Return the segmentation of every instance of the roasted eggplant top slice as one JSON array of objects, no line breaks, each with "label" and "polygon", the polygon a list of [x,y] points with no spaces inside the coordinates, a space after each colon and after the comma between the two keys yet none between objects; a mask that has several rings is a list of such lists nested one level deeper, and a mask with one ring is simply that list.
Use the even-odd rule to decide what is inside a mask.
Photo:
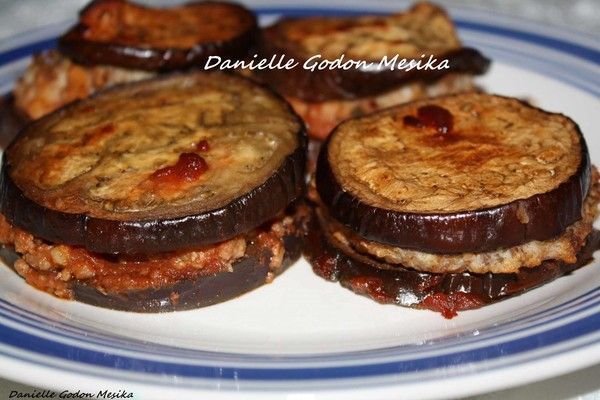
[{"label": "roasted eggplant top slice", "polygon": [[236,59],[244,58],[258,31],[255,16],[245,7],[233,3],[206,1],[194,2],[170,8],[149,8],[122,0],[95,0],[81,12],[79,22],[58,40],[60,50],[81,64],[106,64],[129,68],[152,70],[170,70],[201,65],[212,55]]},{"label": "roasted eggplant top slice", "polygon": [[[419,3],[406,12],[383,16],[339,17],[317,17],[284,19],[264,30],[259,47],[265,57],[285,54],[301,63],[294,69],[271,69],[263,71],[264,79],[285,95],[315,102],[330,100],[351,99],[380,94],[406,82],[417,80],[435,80],[450,72],[484,73],[490,62],[476,50],[462,47],[451,20],[442,8],[428,3]],[[437,66],[444,59],[448,60],[450,69],[416,69],[406,70],[383,65],[383,69],[359,68],[310,69],[317,61],[343,58],[342,63],[349,60],[372,62],[372,67],[376,67],[385,56],[389,60],[397,59],[422,60],[423,54],[425,62],[430,55],[438,59]]]},{"label": "roasted eggplant top slice", "polygon": [[301,195],[306,141],[303,124],[281,98],[264,88],[244,78],[217,73],[195,73],[177,75],[116,87],[61,109],[27,126],[9,147],[4,158],[2,189],[2,213],[14,224],[45,239],[62,243],[84,245],[92,251],[117,253],[154,252],[173,250],[224,240],[259,225],[279,212]]},{"label": "roasted eggplant top slice", "polygon": [[337,127],[321,151],[318,163],[316,182],[318,193],[333,217],[366,239],[395,246],[437,253],[482,252],[516,245],[532,240],[546,240],[563,233],[567,226],[580,219],[582,204],[590,185],[590,162],[586,145],[578,127],[573,121],[562,115],[545,112],[515,99],[485,94],[470,93],[414,102],[355,119],[348,120]]}]

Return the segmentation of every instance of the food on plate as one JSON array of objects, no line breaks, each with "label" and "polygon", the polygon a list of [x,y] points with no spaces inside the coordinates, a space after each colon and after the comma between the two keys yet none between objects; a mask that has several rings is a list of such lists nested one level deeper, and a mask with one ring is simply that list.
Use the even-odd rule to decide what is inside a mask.
[{"label": "food on plate", "polygon": [[252,12],[240,5],[226,2],[201,1],[168,8],[152,8],[139,5],[123,0],[95,0],[81,11],[78,23],[58,39],[58,50],[50,50],[34,56],[33,61],[16,85],[14,92],[17,107],[30,118],[35,119],[73,100],[86,97],[98,90],[118,83],[134,81],[147,78],[160,72],[184,69],[191,67],[202,68],[208,57],[216,55],[236,60],[243,59],[254,42],[258,31],[256,19]]},{"label": "food on plate", "polygon": [[477,93],[466,93],[413,102],[343,122],[334,130],[320,151],[312,195],[317,205],[306,251],[316,273],[380,302],[436,310],[451,318],[459,310],[476,308],[541,285],[585,264],[598,246],[599,238],[593,227],[600,197],[600,180],[597,170],[591,166],[585,141],[577,125],[567,117],[543,111],[516,99]]},{"label": "food on plate", "polygon": [[[265,69],[260,76],[285,96],[307,123],[310,135],[323,140],[333,127],[344,119],[364,114],[382,108],[419,98],[459,92],[474,89],[473,76],[484,73],[490,62],[476,50],[464,47],[459,40],[452,21],[442,8],[428,3],[418,3],[406,12],[383,16],[285,18],[264,30],[259,46],[261,54],[266,58],[283,54],[298,61],[298,65],[291,69]],[[334,61],[339,59],[341,64],[349,60],[373,62],[370,68],[346,68],[336,65],[320,70],[314,63],[325,60]],[[401,59],[422,61],[420,65],[424,66],[431,56],[439,61],[429,64],[441,67],[442,59],[447,59],[449,68],[412,68],[399,68]],[[396,64],[384,64],[378,69],[374,69],[386,56],[389,61],[396,59]]]},{"label": "food on plate", "polygon": [[29,124],[10,145],[4,156],[0,184],[0,241],[20,255],[13,268],[31,285],[57,296],[111,308],[147,312],[194,308],[227,300],[271,280],[299,257],[308,213],[303,203],[306,138],[302,121],[278,95],[244,78],[224,74],[196,72],[163,77],[116,87],[67,106]]},{"label": "food on plate", "polygon": [[16,109],[14,102],[14,97],[11,93],[4,96],[0,96],[0,148],[5,148],[19,130],[28,122],[28,118]]},{"label": "food on plate", "polygon": [[106,64],[127,68],[149,70],[171,70],[203,65],[210,56],[219,56],[236,59],[244,58],[257,32],[257,23],[254,14],[243,6],[232,3],[212,1],[200,1],[162,9],[146,7],[123,0],[95,0],[81,12],[79,22],[59,39],[58,46],[61,52],[77,62],[84,64]]},{"label": "food on plate", "polygon": [[86,66],[76,63],[56,50],[48,50],[33,56],[31,63],[17,82],[13,91],[16,109],[29,119],[36,119],[74,100],[85,98],[99,90],[121,83],[131,82],[145,79],[155,76],[154,72],[121,68],[107,65]]}]

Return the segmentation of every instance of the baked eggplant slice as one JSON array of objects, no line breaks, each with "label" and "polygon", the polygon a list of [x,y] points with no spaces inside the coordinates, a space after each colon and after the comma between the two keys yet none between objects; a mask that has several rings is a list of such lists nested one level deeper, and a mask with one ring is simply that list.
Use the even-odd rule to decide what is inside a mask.
[{"label": "baked eggplant slice", "polygon": [[515,99],[483,94],[471,93],[415,102],[344,122],[337,127],[321,150],[316,171],[316,188],[323,204],[333,218],[367,240],[398,247],[431,253],[458,254],[468,252],[482,252],[519,245],[534,240],[541,241],[556,237],[581,218],[582,205],[590,186],[591,167],[587,148],[578,126],[570,119],[562,115],[545,112]]},{"label": "baked eggplant slice", "polygon": [[[262,77],[283,95],[309,102],[321,102],[329,100],[346,100],[378,95],[410,82],[419,81],[434,81],[451,73],[481,74],[487,70],[490,61],[474,49],[462,47],[451,20],[442,8],[428,3],[419,3],[406,12],[386,16],[332,17],[286,18],[265,29],[259,43],[260,53],[266,58],[284,55],[300,63],[293,69],[270,69],[262,71]],[[390,60],[397,56],[398,60],[422,60],[421,55],[432,56],[438,60],[437,65],[444,59],[448,59],[449,69],[393,68],[389,65],[380,69],[366,68],[340,68],[310,69],[316,62],[326,60],[333,61],[343,56],[342,63],[350,60],[372,62],[375,66],[385,57]]]},{"label": "baked eggplant slice", "polygon": [[274,217],[303,194],[306,138],[302,122],[279,96],[247,79],[231,75],[199,72],[171,76],[115,87],[85,100],[74,103],[28,125],[5,152],[0,183],[0,210],[11,224],[49,242],[86,247],[91,252],[117,254],[150,254],[193,248],[227,240],[253,229]]},{"label": "baked eggplant slice", "polygon": [[16,135],[19,130],[25,125],[28,119],[23,113],[19,111],[15,105],[15,101],[13,96],[11,94],[0,97],[0,148],[5,149]]},{"label": "baked eggplant slice", "polygon": [[59,39],[58,46],[61,51],[77,62],[83,64],[103,64],[135,69],[164,71],[187,68],[192,66],[201,67],[211,55],[234,59],[243,59],[254,42],[258,31],[256,19],[252,12],[240,5],[226,2],[200,1],[174,7],[161,9],[146,7],[123,0],[96,0],[81,11],[78,23]]}]

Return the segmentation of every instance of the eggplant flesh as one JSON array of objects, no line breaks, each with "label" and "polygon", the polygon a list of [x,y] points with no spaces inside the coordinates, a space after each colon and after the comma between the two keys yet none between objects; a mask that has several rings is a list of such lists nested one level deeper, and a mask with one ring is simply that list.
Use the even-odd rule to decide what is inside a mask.
[{"label": "eggplant flesh", "polygon": [[177,7],[161,9],[145,7],[120,0],[95,0],[80,12],[80,22],[59,38],[58,47],[60,51],[78,63],[96,65],[100,64],[152,71],[168,71],[196,67],[202,68],[211,55],[237,60],[245,57],[250,47],[254,44],[258,31],[256,18],[252,12],[243,6],[234,3],[206,1],[193,2]]}]

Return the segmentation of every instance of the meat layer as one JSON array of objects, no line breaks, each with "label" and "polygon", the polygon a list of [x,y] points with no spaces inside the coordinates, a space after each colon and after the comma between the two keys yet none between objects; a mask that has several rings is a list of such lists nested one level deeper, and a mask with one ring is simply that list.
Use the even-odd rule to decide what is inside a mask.
[{"label": "meat layer", "polygon": [[99,90],[120,83],[131,82],[149,78],[155,74],[146,71],[127,69],[104,65],[90,66],[85,66],[75,63],[55,50],[49,50],[35,56],[23,75],[16,83],[14,90],[16,108],[32,119],[39,118],[74,100],[85,98]]},{"label": "meat layer", "polygon": [[357,253],[348,247],[340,246],[313,220],[308,236],[308,244],[305,249],[305,254],[316,274],[330,281],[339,281],[341,285],[358,294],[366,296],[380,303],[427,309],[441,313],[446,318],[451,318],[457,315],[458,311],[473,309],[517,295],[547,283],[588,263],[592,258],[593,253],[600,248],[600,231],[594,230],[589,234],[574,263],[567,263],[556,260],[547,260],[535,268],[522,268],[518,272],[509,274],[474,274],[469,272],[436,274],[417,271],[409,268],[380,263],[373,259]]},{"label": "meat layer", "polygon": [[569,226],[563,234],[553,239],[542,241],[531,241],[513,247],[480,253],[446,254],[435,254],[392,246],[363,239],[329,217],[324,224],[333,238],[343,244],[351,247],[356,251],[391,265],[400,265],[420,271],[434,273],[457,273],[461,272],[484,273],[515,273],[521,268],[533,268],[539,266],[544,260],[558,260],[567,263],[574,263],[581,248],[584,244],[587,237],[592,230],[594,221],[598,214],[598,205],[600,201],[600,183],[598,171],[594,168],[592,176],[592,183],[589,193],[584,202],[581,219]]},{"label": "meat layer", "polygon": [[20,256],[14,264],[14,269],[32,286],[61,298],[73,299],[73,284],[82,283],[108,294],[167,287],[181,281],[231,271],[236,262],[244,258],[251,248],[263,248],[269,250],[268,266],[271,272],[267,277],[267,282],[273,279],[282,265],[285,253],[284,236],[289,235],[302,236],[308,211],[304,206],[299,206],[274,220],[242,236],[212,245],[189,250],[146,256],[114,256],[92,253],[81,247],[47,243],[22,230],[12,226],[0,214],[0,243],[15,250]]}]

